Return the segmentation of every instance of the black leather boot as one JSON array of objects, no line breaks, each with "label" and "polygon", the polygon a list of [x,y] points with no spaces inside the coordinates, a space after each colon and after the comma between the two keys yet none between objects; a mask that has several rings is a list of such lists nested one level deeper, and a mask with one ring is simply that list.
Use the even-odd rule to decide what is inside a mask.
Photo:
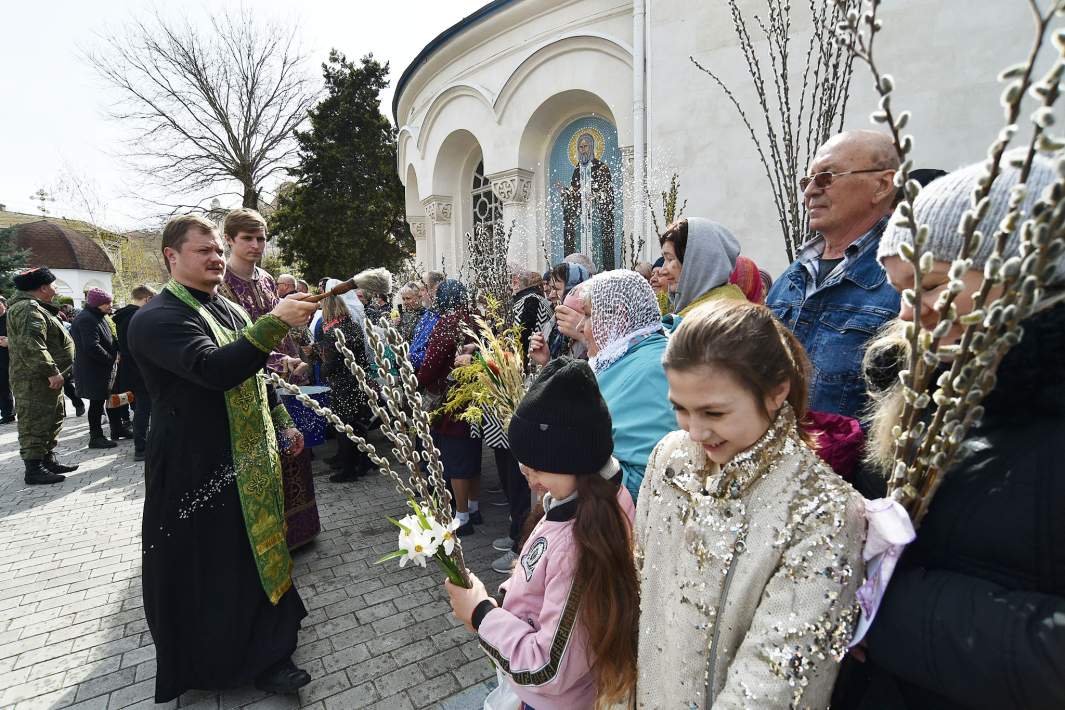
[{"label": "black leather boot", "polygon": [[65,480],[65,476],[45,470],[42,466],[42,461],[38,459],[36,460],[25,460],[25,473],[24,480],[26,484],[33,485],[42,485],[59,483]]},{"label": "black leather boot", "polygon": [[108,449],[115,448],[117,444],[103,435],[102,427],[98,424],[94,426],[90,422],[90,438],[88,448],[93,449]]},{"label": "black leather boot", "polygon": [[122,439],[133,439],[134,437],[132,430],[126,422],[118,420],[110,424],[110,429],[111,439],[115,441]]},{"label": "black leather boot", "polygon": [[79,464],[71,465],[63,464],[57,460],[54,450],[47,454],[41,463],[44,469],[54,474],[64,474],[73,472],[79,469]]}]

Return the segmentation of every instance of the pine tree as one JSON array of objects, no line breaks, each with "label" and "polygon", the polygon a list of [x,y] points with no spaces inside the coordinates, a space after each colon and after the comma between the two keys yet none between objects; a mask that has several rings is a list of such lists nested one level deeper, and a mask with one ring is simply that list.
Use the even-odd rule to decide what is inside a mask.
[{"label": "pine tree", "polygon": [[278,209],[270,220],[285,262],[295,264],[312,283],[327,275],[345,279],[365,268],[380,266],[395,268],[413,253],[414,242],[405,219],[404,190],[396,174],[396,132],[380,109],[379,94],[388,84],[388,63],[380,64],[369,54],[356,64],[334,49],[323,67],[327,95],[310,113],[311,130],[296,133],[300,149],[299,166],[290,171],[297,181],[293,188],[281,194]]},{"label": "pine tree", "polygon": [[14,240],[15,227],[0,229],[0,294],[8,296],[14,292],[13,276],[27,265],[28,251],[17,249]]}]

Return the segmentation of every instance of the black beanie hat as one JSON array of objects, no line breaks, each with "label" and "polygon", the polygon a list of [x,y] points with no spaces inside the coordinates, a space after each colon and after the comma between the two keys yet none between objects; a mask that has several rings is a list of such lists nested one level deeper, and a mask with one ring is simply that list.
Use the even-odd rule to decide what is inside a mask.
[{"label": "black beanie hat", "polygon": [[562,357],[549,362],[543,369],[519,404],[509,424],[508,435],[512,453],[518,462],[542,472],[575,475],[592,475],[601,471],[608,463],[613,452],[612,425],[610,414],[591,369],[585,361]]},{"label": "black beanie hat", "polygon": [[13,281],[16,288],[21,291],[33,291],[47,284],[54,282],[56,278],[52,272],[46,267],[39,267],[26,270],[14,276]]}]

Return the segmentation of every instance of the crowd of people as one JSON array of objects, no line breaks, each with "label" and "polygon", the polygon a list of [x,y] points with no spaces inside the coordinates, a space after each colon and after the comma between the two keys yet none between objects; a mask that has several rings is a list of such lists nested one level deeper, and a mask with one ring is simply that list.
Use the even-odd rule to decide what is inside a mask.
[{"label": "crowd of people", "polygon": [[[78,396],[89,400],[90,447],[130,434],[147,465],[143,527],[145,611],[158,652],[157,702],[170,701],[190,688],[224,688],[249,683],[272,692],[293,692],[311,679],[291,661],[305,609],[291,576],[292,552],[320,531],[308,447],[264,371],[296,384],[328,386],[332,410],[361,437],[376,427],[366,393],[337,346],[374,379],[382,375],[366,334],[392,325],[407,344],[452,496],[458,536],[474,535],[482,521],[482,454],[491,449],[510,525],[491,567],[508,579],[495,591],[471,574],[471,589],[445,583],[452,606],[499,671],[491,707],[537,710],[604,707],[1056,708],[1065,706],[1065,555],[1060,552],[1065,490],[1054,446],[1065,431],[1062,349],[1065,333],[1065,255],[999,372],[998,382],[899,566],[860,645],[854,639],[871,500],[885,496],[908,344],[901,334],[915,309],[899,295],[913,283],[912,266],[901,257],[912,234],[894,221],[897,160],[889,136],[850,130],[822,144],[800,186],[814,236],[775,281],[742,251],[747,238],[710,219],[688,216],[659,235],[660,261],[601,272],[579,253],[541,273],[511,264],[509,318],[517,327],[529,388],[507,424],[488,411],[477,424],[441,407],[456,387],[453,371],[475,357],[474,323],[484,306],[476,285],[430,270],[397,290],[384,268],[355,275],[356,292],[335,293],[344,278],[322,280],[313,299],[309,285],[287,273],[275,279],[257,266],[267,243],[266,222],[253,209],[230,212],[221,228],[196,215],[174,218],[163,233],[163,254],[172,279],[160,294],[143,290],[111,318],[108,294],[91,292],[68,332],[60,321],[47,268],[17,275],[17,293],[0,321],[28,483],[49,482],[71,469],[54,458],[65,384],[72,371]],[[924,248],[935,258],[918,297],[928,327],[960,243],[956,226],[981,175],[974,166],[952,172],[922,171],[915,218],[930,228]],[[331,484],[356,483],[374,468],[366,454],[340,433]],[[955,305],[959,319],[971,312],[992,240],[975,249]],[[1021,174],[1008,166],[993,184],[983,223],[998,226]],[[1038,157],[1027,177],[1029,206],[1058,175],[1052,161]],[[132,432],[111,399],[127,388],[134,394]],[[1019,254],[1020,236],[1006,238],[1006,257]],[[0,416],[10,422],[10,399],[0,398]],[[948,345],[960,337],[958,326],[939,337]],[[106,408],[112,439],[102,435]]]}]

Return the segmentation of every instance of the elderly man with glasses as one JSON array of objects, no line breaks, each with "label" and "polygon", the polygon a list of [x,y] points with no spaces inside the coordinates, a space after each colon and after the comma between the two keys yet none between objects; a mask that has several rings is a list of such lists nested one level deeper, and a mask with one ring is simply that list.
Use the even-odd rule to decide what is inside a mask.
[{"label": "elderly man with glasses", "polygon": [[858,417],[868,400],[860,368],[866,343],[884,323],[898,315],[901,298],[889,283],[876,257],[877,246],[892,211],[897,189],[892,181],[899,164],[889,135],[864,130],[840,133],[818,148],[807,176],[799,181],[813,237],[801,247],[796,260],[772,286],[766,301],[775,314],[799,338],[808,353],[814,370],[811,380],[810,406],[811,410]]}]

